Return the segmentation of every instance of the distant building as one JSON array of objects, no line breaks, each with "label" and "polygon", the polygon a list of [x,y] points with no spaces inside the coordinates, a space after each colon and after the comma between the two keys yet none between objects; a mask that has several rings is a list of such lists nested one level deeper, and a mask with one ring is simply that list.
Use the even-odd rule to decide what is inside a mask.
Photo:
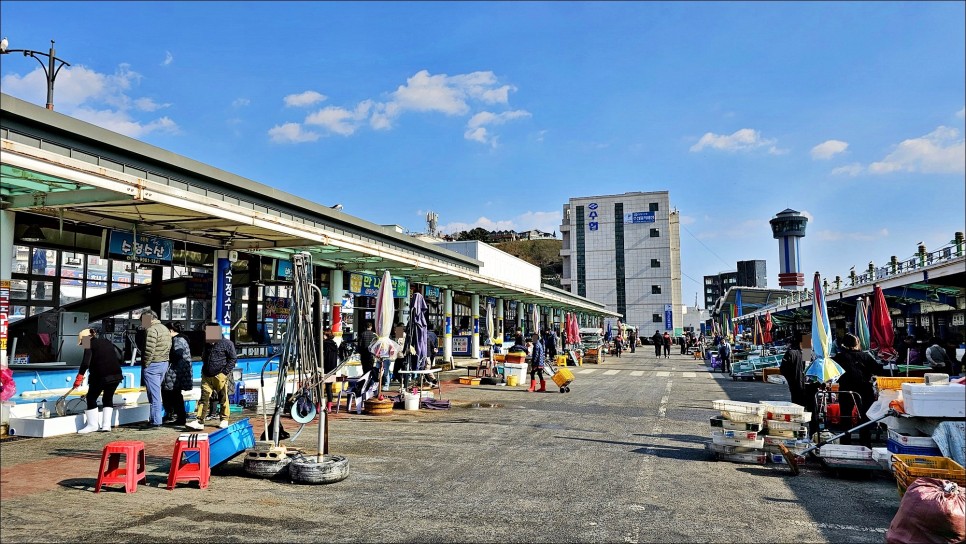
[{"label": "distant building", "polygon": [[737,261],[737,285],[745,287],[754,287],[767,288],[766,260],[749,260],[747,261]]},{"label": "distant building", "polygon": [[704,276],[704,294],[705,308],[714,308],[719,298],[725,294],[729,288],[734,286],[767,288],[766,260],[737,261],[737,271],[722,272],[716,275]]},{"label": "distant building", "polygon": [[561,225],[563,269],[561,284],[565,290],[605,303],[608,309],[623,314],[623,323],[639,328],[643,331],[665,330],[678,335],[683,329],[681,291],[679,213],[671,208],[667,190],[572,198],[563,207],[563,220]]},{"label": "distant building", "polygon": [[555,239],[555,234],[545,232],[535,229],[530,230],[518,233],[518,239],[525,240],[551,239]]},{"label": "distant building", "polygon": [[519,235],[515,231],[509,230],[505,230],[501,231],[491,231],[487,237],[486,242],[491,243],[498,243],[519,240]]}]

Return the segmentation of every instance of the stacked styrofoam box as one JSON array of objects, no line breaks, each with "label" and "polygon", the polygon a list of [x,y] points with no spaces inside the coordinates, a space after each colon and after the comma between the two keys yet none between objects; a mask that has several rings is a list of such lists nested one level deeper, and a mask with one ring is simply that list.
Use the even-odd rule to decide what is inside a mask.
[{"label": "stacked styrofoam box", "polygon": [[[804,412],[804,407],[793,403],[781,401],[769,401],[762,403],[765,420],[766,433],[764,437],[764,448],[771,462],[778,463],[787,463],[779,445],[782,444],[795,454],[799,454],[813,444],[808,438],[808,423],[811,418],[811,412]],[[805,461],[801,457],[798,461]]]},{"label": "stacked styrofoam box", "polygon": [[721,460],[741,463],[762,464],[766,463],[766,456],[763,450],[764,439],[758,435],[762,429],[762,408],[759,404],[727,400],[713,401],[713,407],[721,411],[721,417],[711,418],[711,433],[712,441],[708,448]]}]

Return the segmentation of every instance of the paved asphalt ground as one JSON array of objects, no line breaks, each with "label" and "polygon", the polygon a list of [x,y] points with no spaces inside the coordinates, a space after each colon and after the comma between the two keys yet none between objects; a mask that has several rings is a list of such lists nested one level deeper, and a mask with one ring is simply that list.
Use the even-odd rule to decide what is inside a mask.
[{"label": "paved asphalt ground", "polygon": [[[395,411],[390,417],[341,413],[330,418],[330,451],[349,458],[350,474],[347,480],[322,487],[246,477],[240,455],[214,471],[207,491],[185,483],[173,491],[164,489],[176,430],[139,431],[123,427],[113,432],[5,442],[0,445],[0,542],[72,541],[111,542],[610,542],[880,542],[900,503],[893,479],[885,473],[866,478],[839,479],[814,465],[795,478],[787,466],[735,464],[711,460],[706,452],[712,400],[788,400],[786,387],[758,382],[735,382],[687,356],[656,359],[650,346],[597,365],[570,368],[577,375],[569,393],[528,393],[525,387],[463,386],[454,383],[464,369],[444,373],[444,396],[454,403],[450,410]],[[149,483],[130,495],[111,489],[93,494],[101,449],[108,440],[133,440],[146,442]],[[295,445],[311,450],[316,437],[315,428],[307,428]],[[258,433],[262,418],[248,413]]]}]

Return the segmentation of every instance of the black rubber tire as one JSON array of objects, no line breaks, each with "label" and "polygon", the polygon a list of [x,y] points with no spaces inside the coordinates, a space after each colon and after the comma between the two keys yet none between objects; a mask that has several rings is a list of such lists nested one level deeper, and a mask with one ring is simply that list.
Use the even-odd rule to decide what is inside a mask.
[{"label": "black rubber tire", "polygon": [[296,456],[289,465],[289,473],[292,483],[317,484],[327,484],[339,482],[347,478],[349,474],[349,461],[345,456],[324,454],[320,463],[317,456]]},{"label": "black rubber tire", "polygon": [[565,387],[565,392],[569,393],[570,391],[569,385],[568,387]]},{"label": "black rubber tire", "polygon": [[272,460],[270,459],[259,459],[246,456],[243,465],[245,472],[251,476],[268,479],[287,475],[291,461],[291,457],[287,456],[281,459]]},{"label": "black rubber tire", "polygon": [[560,387],[559,390],[561,394],[565,393],[566,392],[564,387]]}]

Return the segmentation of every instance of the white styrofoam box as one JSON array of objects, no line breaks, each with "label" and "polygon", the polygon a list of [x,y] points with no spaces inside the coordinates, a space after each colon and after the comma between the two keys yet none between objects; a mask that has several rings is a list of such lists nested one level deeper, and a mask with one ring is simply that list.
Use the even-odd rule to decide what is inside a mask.
[{"label": "white styrofoam box", "polygon": [[848,459],[872,459],[872,449],[863,446],[828,444],[819,448],[819,452],[822,457]]},{"label": "white styrofoam box", "polygon": [[902,389],[905,412],[910,415],[920,417],[966,417],[966,386],[960,384],[932,385],[909,383],[902,383]]},{"label": "white styrofoam box", "polygon": [[776,420],[766,420],[766,426],[769,432],[774,431],[793,431],[798,430],[801,426],[801,422],[792,422]]},{"label": "white styrofoam box", "polygon": [[504,363],[505,373],[506,376],[516,374],[518,378],[518,383],[522,385],[527,382],[527,369],[528,365],[525,363]]},{"label": "white styrofoam box", "polygon": [[801,416],[804,411],[804,407],[788,401],[764,401],[761,403],[767,413],[796,416]]},{"label": "white styrofoam box", "polygon": [[[9,434],[14,435],[36,437],[49,437],[75,433],[85,426],[85,414],[40,419],[35,417],[11,417]],[[150,406],[146,404],[133,407],[115,407],[112,426],[141,422],[149,420]]]},{"label": "white styrofoam box", "polygon": [[758,414],[762,414],[762,408],[761,404],[748,402],[728,400],[714,400],[712,404],[713,409],[735,413]]},{"label": "white styrofoam box", "polygon": [[872,448],[872,459],[879,463],[884,469],[891,471],[892,456],[893,454],[885,447]]},{"label": "white styrofoam box", "polygon": [[889,438],[904,446],[910,446],[930,448],[936,448],[938,447],[935,441],[930,436],[920,436],[907,434],[889,428],[888,434]]}]

